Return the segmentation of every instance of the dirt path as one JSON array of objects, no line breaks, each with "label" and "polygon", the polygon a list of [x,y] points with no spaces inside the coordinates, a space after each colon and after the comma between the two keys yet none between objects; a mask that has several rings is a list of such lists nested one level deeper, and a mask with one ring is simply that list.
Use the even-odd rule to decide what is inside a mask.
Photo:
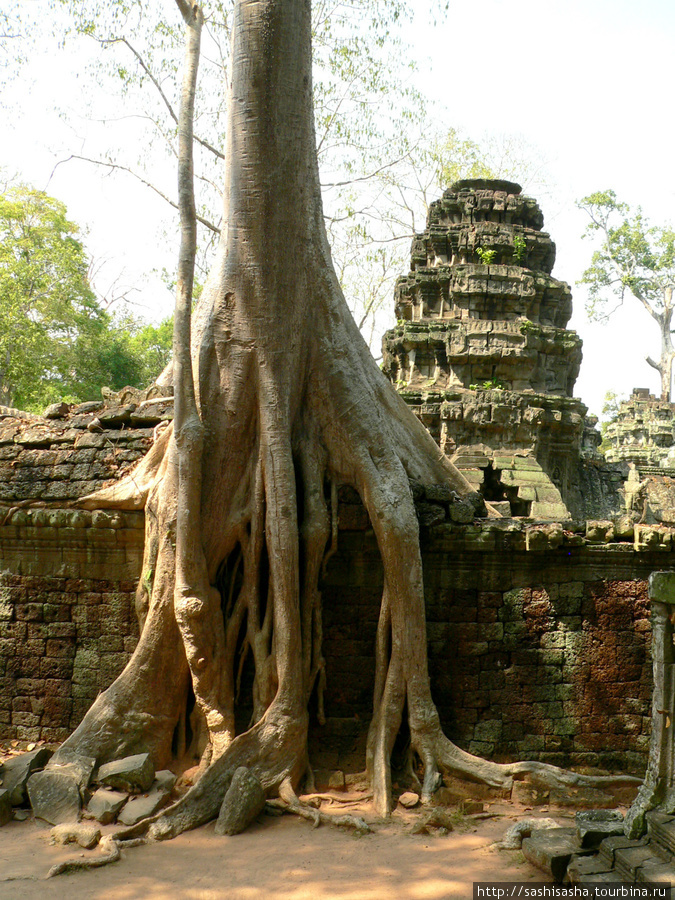
[{"label": "dirt path", "polygon": [[264,816],[244,834],[234,837],[217,837],[211,824],[166,843],[145,846],[125,851],[120,862],[95,870],[44,880],[48,869],[57,862],[89,853],[78,848],[49,846],[49,826],[39,822],[12,822],[0,830],[0,900],[204,900],[418,900],[471,900],[473,881],[544,881],[543,874],[524,862],[519,851],[500,851],[491,846],[518,816],[528,813],[504,805],[490,808],[498,817],[481,821],[466,817],[447,837],[411,836],[404,829],[412,814],[396,815],[390,824],[378,826],[374,835],[359,838],[330,827],[312,828],[310,824],[292,817],[273,818]]}]

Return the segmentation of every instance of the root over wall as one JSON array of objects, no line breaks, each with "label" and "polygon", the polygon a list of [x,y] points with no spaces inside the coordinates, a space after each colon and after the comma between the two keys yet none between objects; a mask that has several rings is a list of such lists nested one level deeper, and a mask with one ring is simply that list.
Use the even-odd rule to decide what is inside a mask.
[{"label": "root over wall", "polygon": [[[464,749],[497,761],[531,758],[566,766],[599,767],[642,774],[647,758],[651,688],[650,633],[645,581],[652,570],[671,566],[671,552],[571,540],[554,547],[528,539],[523,526],[490,523],[479,526],[438,525],[423,531],[422,540],[432,689],[446,733]],[[52,510],[21,510],[0,531],[0,739],[62,741],[72,732],[97,694],[111,683],[127,662],[138,635],[133,593],[142,568],[143,514]],[[365,512],[350,491],[341,495],[339,551],[330,561],[323,582],[326,725],[318,725],[316,709],[310,708],[310,757],[320,773],[361,769],[367,728],[371,716],[375,665],[374,648],[382,586],[381,560]],[[241,697],[250,696],[251,671],[243,670]],[[238,713],[243,728],[251,714],[245,703]]]}]

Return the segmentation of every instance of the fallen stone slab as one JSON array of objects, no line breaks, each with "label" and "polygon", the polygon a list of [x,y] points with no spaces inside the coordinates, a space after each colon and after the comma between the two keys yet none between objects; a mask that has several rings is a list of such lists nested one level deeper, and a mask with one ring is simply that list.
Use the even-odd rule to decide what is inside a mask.
[{"label": "fallen stone slab", "polygon": [[85,849],[91,849],[97,845],[101,837],[101,833],[100,829],[92,825],[84,823],[69,823],[57,825],[50,830],[50,839],[52,844],[61,844],[76,843]]},{"label": "fallen stone slab", "polygon": [[98,782],[107,786],[132,793],[145,793],[151,788],[155,774],[150,754],[146,753],[131,756],[102,765],[98,772]]},{"label": "fallen stone slab", "polygon": [[617,810],[588,810],[576,812],[575,819],[579,838],[582,848],[597,848],[606,837],[623,835],[624,817],[622,813]]},{"label": "fallen stone slab", "polygon": [[257,777],[245,767],[239,767],[234,773],[232,780],[223,800],[214,832],[219,835],[235,835],[244,831],[262,811],[265,806],[265,793]]},{"label": "fallen stone slab", "polygon": [[177,776],[169,770],[161,770],[157,772],[156,771],[153,783],[151,787],[151,791],[160,790],[164,790],[170,793],[173,789],[177,780]]},{"label": "fallen stone slab", "polygon": [[118,822],[126,826],[131,826],[136,824],[142,820],[153,815],[166,806],[170,798],[170,792],[161,789],[148,793],[147,795],[134,797],[128,800],[118,816]]},{"label": "fallen stone slab", "polygon": [[39,749],[10,758],[5,760],[3,768],[3,782],[2,787],[9,792],[12,806],[20,806],[26,801],[26,784],[31,774],[46,766],[53,752],[44,747]]},{"label": "fallen stone slab", "polygon": [[46,768],[47,771],[51,771],[72,776],[77,782],[82,791],[89,785],[96,764],[95,758],[86,756],[76,752],[68,748],[60,748],[51,758]]},{"label": "fallen stone slab", "polygon": [[6,825],[12,818],[13,810],[12,812],[11,796],[9,791],[4,789],[0,789],[0,827]]},{"label": "fallen stone slab", "polygon": [[581,852],[575,828],[556,828],[548,830],[536,831],[529,837],[524,839],[522,845],[522,852],[526,859],[534,865],[552,876],[555,882],[561,883],[564,877],[572,856]]},{"label": "fallen stone slab", "polygon": [[36,817],[43,819],[53,825],[64,823],[77,822],[80,816],[81,802],[80,791],[78,781],[72,774],[56,771],[45,770],[31,775],[27,784],[27,791],[33,811]]},{"label": "fallen stone slab", "polygon": [[114,822],[127,801],[128,795],[104,788],[99,788],[92,796],[84,812],[86,817],[94,819],[104,825]]}]

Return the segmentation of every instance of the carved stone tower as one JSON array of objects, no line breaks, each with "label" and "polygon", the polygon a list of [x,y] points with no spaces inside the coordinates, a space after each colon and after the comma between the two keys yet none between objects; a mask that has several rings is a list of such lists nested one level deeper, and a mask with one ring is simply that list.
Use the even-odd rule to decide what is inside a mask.
[{"label": "carved stone tower", "polygon": [[535,200],[522,195],[520,186],[511,182],[483,179],[458,181],[430,208],[426,231],[413,239],[410,273],[397,281],[395,296],[397,326],[384,337],[384,369],[448,456],[472,483],[507,514],[559,520],[570,517],[564,501],[575,490],[586,407],[572,395],[581,360],[581,339],[566,328],[572,309],[570,286],[550,276],[555,258],[555,245],[543,230],[543,216]]}]

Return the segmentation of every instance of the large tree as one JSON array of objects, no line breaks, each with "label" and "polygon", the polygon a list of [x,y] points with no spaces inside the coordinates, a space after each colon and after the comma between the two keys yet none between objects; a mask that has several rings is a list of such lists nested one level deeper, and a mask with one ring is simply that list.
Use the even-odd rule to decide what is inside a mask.
[{"label": "large tree", "polygon": [[[86,502],[146,508],[146,548],[137,600],[143,625],[139,643],[123,674],[99,697],[65,746],[104,761],[147,750],[160,766],[184,746],[190,686],[209,738],[201,779],[182,799],[141,827],[160,839],[215,818],[234,768],[247,765],[269,793],[291,798],[307,767],[308,703],[322,672],[320,574],[336,524],[336,484],[355,486],[368,512],[384,562],[385,582],[377,634],[373,717],[368,736],[367,765],[378,810],[385,815],[391,808],[390,757],[403,716],[407,715],[411,744],[424,766],[423,795],[428,798],[440,782],[440,771],[450,771],[503,788],[524,777],[566,784],[591,781],[540,763],[494,764],[457,749],[443,734],[429,684],[421,555],[411,482],[443,484],[456,492],[456,503],[482,505],[376,366],[349,313],[332,266],[321,205],[312,104],[309,0],[238,0],[235,13],[226,200],[227,232],[202,297],[192,336],[192,355],[177,345],[174,375],[177,399],[175,427],[165,432],[132,479]],[[237,648],[242,633],[255,663],[252,725],[238,735],[234,730]],[[187,201],[177,316],[184,324],[192,248],[189,189],[183,180]],[[191,65],[195,58],[200,11],[196,2],[189,6]]]},{"label": "large tree", "polygon": [[612,297],[622,304],[626,294],[633,296],[659,327],[661,351],[658,361],[647,355],[646,361],[660,375],[662,400],[671,400],[673,365],[675,350],[672,336],[673,326],[675,275],[675,230],[650,225],[639,208],[635,211],[619,200],[613,190],[592,193],[578,203],[591,219],[585,234],[599,243],[599,249],[594,250],[590,266],[583,274],[581,282],[589,286],[589,300],[587,309],[592,320],[606,320],[617,307],[607,310]]}]

